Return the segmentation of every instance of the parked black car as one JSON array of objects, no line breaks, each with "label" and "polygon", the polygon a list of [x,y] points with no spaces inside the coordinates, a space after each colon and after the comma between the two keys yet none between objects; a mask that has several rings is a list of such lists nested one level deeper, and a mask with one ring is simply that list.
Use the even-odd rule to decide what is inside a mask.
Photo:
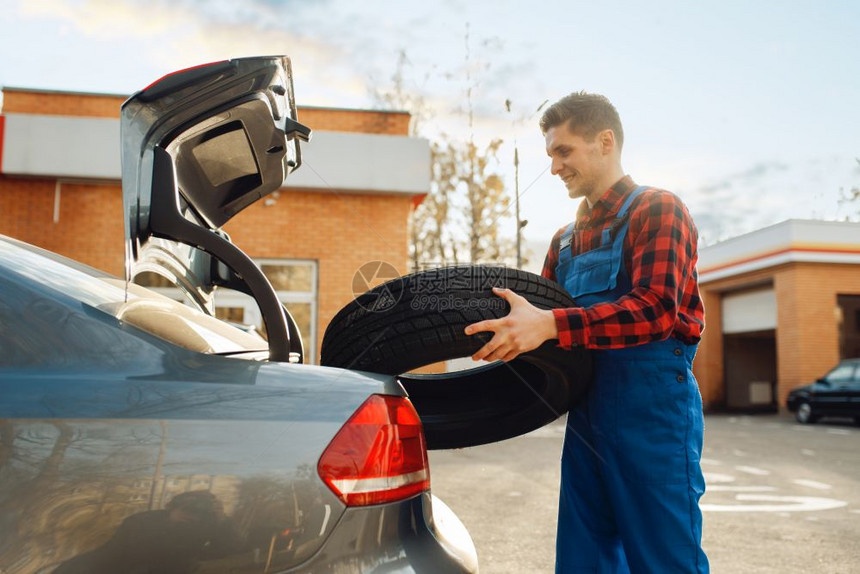
[{"label": "parked black car", "polygon": [[860,359],[854,359],[842,360],[835,368],[813,383],[793,389],[787,397],[787,407],[789,411],[794,412],[797,420],[802,423],[813,423],[823,417],[831,416],[838,417],[852,417],[856,423],[860,424]]}]

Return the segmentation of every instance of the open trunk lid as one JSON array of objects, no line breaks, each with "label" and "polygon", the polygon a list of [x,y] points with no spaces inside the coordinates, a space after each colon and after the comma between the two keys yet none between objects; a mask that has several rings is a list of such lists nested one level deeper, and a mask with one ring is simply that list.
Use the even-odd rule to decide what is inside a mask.
[{"label": "open trunk lid", "polygon": [[123,104],[121,113],[123,198],[126,242],[126,281],[148,270],[166,277],[202,309],[212,313],[212,294],[216,286],[226,286],[250,294],[260,306],[269,336],[271,360],[289,361],[292,354],[301,354],[298,332],[268,281],[253,261],[233,245],[221,227],[244,208],[280,188],[285,178],[301,165],[300,140],[309,141],[311,130],[298,122],[289,59],[281,56],[236,59],[213,63],[169,74],[137,93]]}]

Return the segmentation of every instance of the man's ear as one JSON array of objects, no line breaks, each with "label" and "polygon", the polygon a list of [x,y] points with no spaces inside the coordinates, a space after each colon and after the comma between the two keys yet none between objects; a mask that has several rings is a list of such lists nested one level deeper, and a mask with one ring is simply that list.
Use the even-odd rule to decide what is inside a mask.
[{"label": "man's ear", "polygon": [[605,129],[598,134],[598,139],[601,146],[601,152],[605,155],[612,153],[616,148],[617,144],[613,130],[609,129]]}]

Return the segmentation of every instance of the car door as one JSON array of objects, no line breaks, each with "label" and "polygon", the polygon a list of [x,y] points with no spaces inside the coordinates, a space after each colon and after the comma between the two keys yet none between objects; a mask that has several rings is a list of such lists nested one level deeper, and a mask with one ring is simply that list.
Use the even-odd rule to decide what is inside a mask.
[{"label": "car door", "polygon": [[842,362],[818,381],[816,392],[816,402],[814,406],[817,412],[823,415],[846,416],[851,414],[850,402],[854,391],[857,367],[854,362]]},{"label": "car door", "polygon": [[269,337],[270,359],[280,361],[300,360],[302,351],[298,330],[267,280],[253,261],[232,244],[221,227],[241,210],[280,188],[285,178],[302,164],[299,140],[309,141],[310,130],[298,122],[288,57],[253,57],[213,63],[170,74],[137,93],[123,104],[121,114],[123,194],[126,252],[126,279],[131,281],[144,272],[161,274],[185,293],[201,310],[213,313],[212,294],[217,286],[227,286],[251,295],[259,305]]},{"label": "car door", "polygon": [[855,368],[853,378],[847,385],[846,393],[847,395],[847,409],[846,416],[854,416],[856,421],[860,415],[860,361],[854,361],[853,363]]}]

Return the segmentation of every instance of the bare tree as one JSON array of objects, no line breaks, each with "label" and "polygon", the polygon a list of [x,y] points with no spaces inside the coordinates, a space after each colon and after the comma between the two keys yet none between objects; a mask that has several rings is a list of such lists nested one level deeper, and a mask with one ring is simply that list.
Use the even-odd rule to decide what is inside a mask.
[{"label": "bare tree", "polygon": [[[840,205],[850,206],[849,208],[856,206],[856,210],[851,214],[845,216],[845,221],[852,221],[860,219],[860,187],[854,185],[851,189],[847,190],[840,188],[840,197],[838,201]],[[860,158],[855,158],[858,168],[860,168]]]},{"label": "bare tree", "polygon": [[[503,140],[495,139],[484,147],[475,142],[473,126],[474,120],[473,93],[480,83],[471,75],[468,27],[465,38],[466,50],[464,71],[466,79],[465,107],[469,141],[460,141],[443,134],[431,142],[431,174],[430,191],[419,206],[413,210],[410,220],[410,266],[412,271],[429,266],[456,264],[497,262],[515,257],[514,242],[500,235],[500,220],[509,216],[510,202],[503,177],[498,173],[498,152]],[[420,135],[423,122],[433,115],[422,96],[409,91],[406,80],[407,70],[412,65],[405,52],[401,50],[388,88],[375,87],[371,95],[376,106],[389,109],[403,109],[413,114],[410,135]]]}]

